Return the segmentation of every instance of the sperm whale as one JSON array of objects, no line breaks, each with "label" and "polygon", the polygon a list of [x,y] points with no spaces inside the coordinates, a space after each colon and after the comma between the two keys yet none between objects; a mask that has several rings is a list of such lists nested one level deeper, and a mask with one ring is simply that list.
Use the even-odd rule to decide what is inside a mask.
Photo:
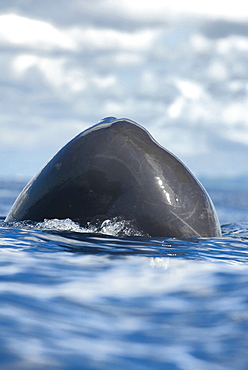
[{"label": "sperm whale", "polygon": [[26,220],[39,221],[56,218],[61,219],[69,218],[85,225],[93,220],[103,220],[116,217],[132,221],[140,231],[151,236],[173,237],[180,238],[203,237],[213,237],[221,235],[219,221],[213,204],[205,189],[192,173],[179,159],[156,142],[146,129],[129,119],[117,119],[113,117],[109,117],[81,133],[64,146],[26,186],[16,200],[6,218],[6,222]]}]

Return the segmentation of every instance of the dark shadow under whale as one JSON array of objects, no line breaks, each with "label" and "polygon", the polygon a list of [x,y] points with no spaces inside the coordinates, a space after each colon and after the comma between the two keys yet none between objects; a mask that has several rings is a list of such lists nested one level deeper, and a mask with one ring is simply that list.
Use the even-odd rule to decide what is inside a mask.
[{"label": "dark shadow under whale", "polygon": [[62,219],[69,218],[78,222],[83,226],[89,222],[117,217],[132,221],[136,228],[147,235],[155,236],[183,238],[200,237],[213,237],[221,235],[220,227],[217,215],[211,200],[206,191],[200,183],[179,159],[159,145],[145,129],[133,121],[109,117],[78,135],[60,150],[47,164],[26,186],[17,198],[5,220],[7,222],[27,220],[38,221],[55,218]]}]

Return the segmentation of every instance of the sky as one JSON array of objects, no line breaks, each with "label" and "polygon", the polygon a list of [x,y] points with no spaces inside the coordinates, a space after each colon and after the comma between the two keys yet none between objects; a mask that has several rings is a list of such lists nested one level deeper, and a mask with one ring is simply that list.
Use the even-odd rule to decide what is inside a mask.
[{"label": "sky", "polygon": [[31,178],[43,167],[53,154],[80,132],[107,116],[130,119],[144,126],[158,142],[177,156],[198,176],[227,177],[247,175],[248,137],[248,8],[243,1],[228,2],[220,1],[202,3],[190,0],[186,1],[173,0],[172,5],[162,0],[145,1],[133,0],[59,0],[0,0],[0,178]]}]

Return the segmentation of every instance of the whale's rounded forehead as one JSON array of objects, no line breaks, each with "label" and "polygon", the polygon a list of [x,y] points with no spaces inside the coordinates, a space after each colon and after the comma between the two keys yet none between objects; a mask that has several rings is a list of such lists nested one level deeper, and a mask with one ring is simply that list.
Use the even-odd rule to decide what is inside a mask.
[{"label": "whale's rounded forehead", "polygon": [[83,226],[92,219],[115,217],[121,217],[127,220],[133,220],[139,229],[151,236],[184,237],[211,236],[217,236],[221,235],[219,223],[215,210],[205,190],[194,176],[180,160],[158,143],[145,128],[130,119],[111,117],[106,117],[99,122],[75,137],[60,150],[55,155],[24,189],[17,199],[5,221],[22,220],[42,221],[46,218],[69,218],[79,221]]},{"label": "whale's rounded forehead", "polygon": [[106,117],[101,120],[96,124],[87,129],[80,134],[84,136],[96,131],[105,129],[109,128],[113,128],[118,129],[121,131],[127,129],[127,128],[132,129],[137,129],[144,132],[148,133],[146,129],[140,125],[136,123],[136,122],[129,119],[123,118],[110,117]]},{"label": "whale's rounded forehead", "polygon": [[[144,159],[146,163],[152,163],[152,167],[157,167],[157,162],[160,162],[160,167],[165,165],[171,167],[182,165],[179,159],[173,154],[156,141],[156,139],[150,134],[148,130],[136,122],[126,118],[106,117],[95,125],[91,127],[74,138],[67,147],[69,150],[75,143],[78,150],[77,155],[78,157],[80,152],[89,157],[93,158],[93,154],[96,154],[98,157],[104,153],[105,156],[120,157],[125,160],[128,166],[128,161],[132,158],[137,161],[142,162]],[[187,173],[186,167],[183,166],[183,167]]]},{"label": "whale's rounded forehead", "polygon": [[100,125],[107,124],[112,124],[117,122],[121,123],[120,122],[132,124],[139,126],[141,126],[136,123],[136,122],[126,118],[118,118],[110,116],[111,117],[106,117],[102,119],[95,125],[93,126],[99,126],[100,128]]}]

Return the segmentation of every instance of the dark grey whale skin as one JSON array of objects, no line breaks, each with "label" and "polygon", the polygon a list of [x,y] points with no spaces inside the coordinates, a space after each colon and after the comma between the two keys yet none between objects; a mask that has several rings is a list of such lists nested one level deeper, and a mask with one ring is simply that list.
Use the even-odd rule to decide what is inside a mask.
[{"label": "dark grey whale skin", "polygon": [[221,235],[220,227],[217,215],[212,202],[206,191],[200,183],[179,159],[159,145],[143,127],[128,119],[116,119],[111,117],[105,119],[98,124],[88,129],[77,136],[61,149],[47,164],[26,186],[17,198],[5,220],[7,222],[27,220],[38,221],[55,218],[62,219],[69,218],[78,222],[83,226],[94,220],[103,220],[116,217],[132,221],[140,231],[151,236],[183,238],[202,237],[217,237]]}]

